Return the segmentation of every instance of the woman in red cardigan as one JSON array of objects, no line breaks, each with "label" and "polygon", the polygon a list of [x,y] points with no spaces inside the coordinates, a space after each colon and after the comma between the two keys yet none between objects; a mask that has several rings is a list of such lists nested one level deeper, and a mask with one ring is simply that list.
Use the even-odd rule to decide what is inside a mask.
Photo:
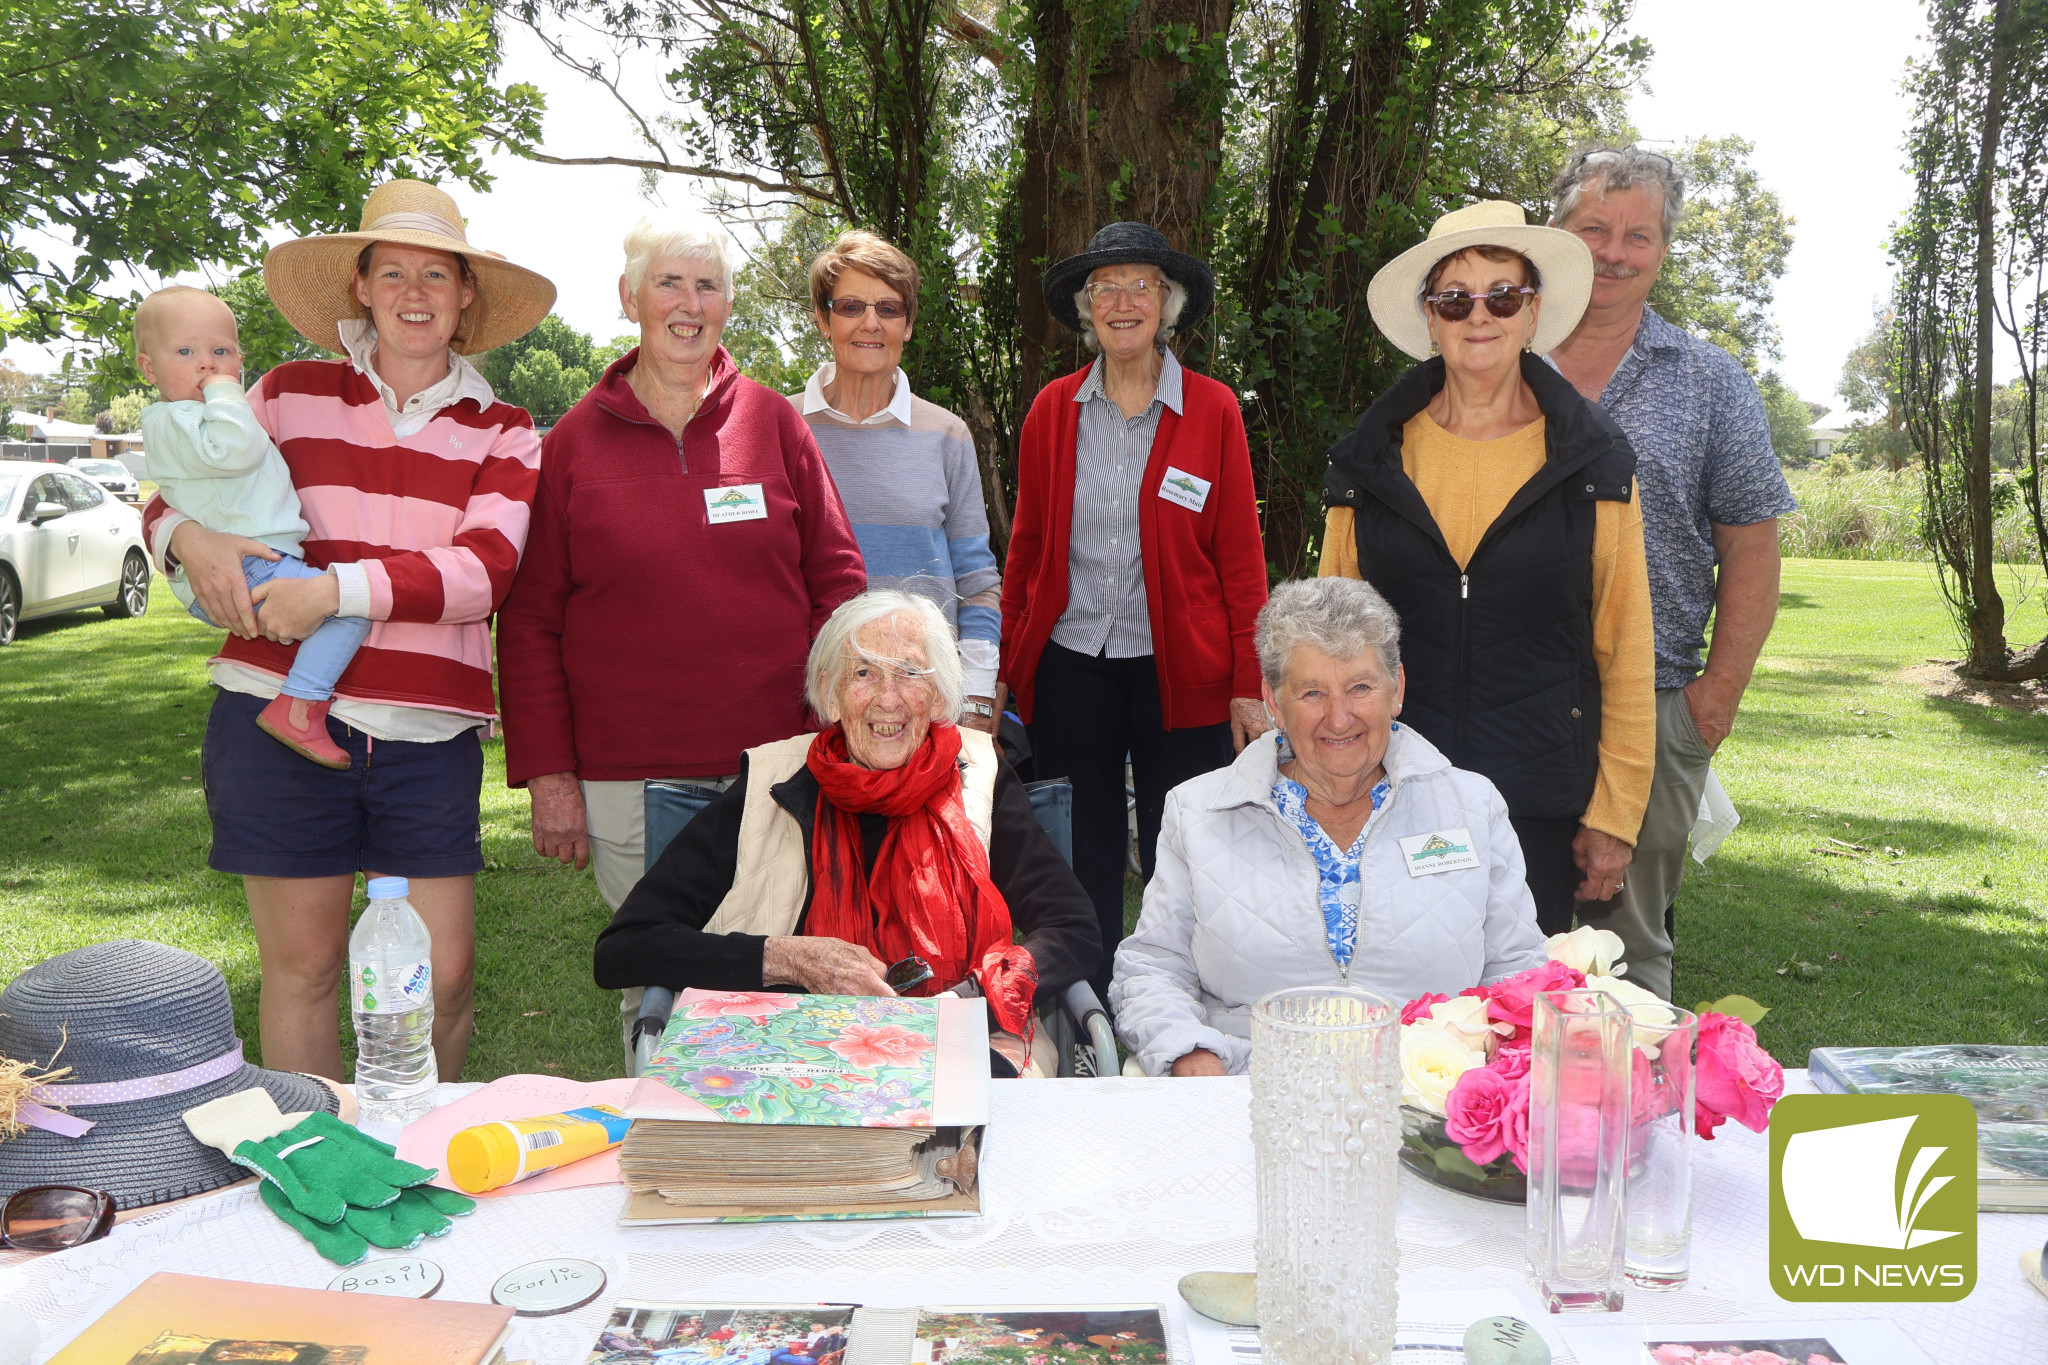
[{"label": "woman in red cardigan", "polygon": [[1086,252],[1055,263],[1043,280],[1047,308],[1100,355],[1089,366],[1045,386],[1026,417],[1020,450],[1018,498],[1002,585],[1002,675],[1030,732],[1036,776],[1073,782],[1073,868],[1096,906],[1105,949],[1093,982],[1105,997],[1122,928],[1126,821],[1124,765],[1128,754],[1136,781],[1140,866],[1149,878],[1166,795],[1173,786],[1230,762],[1234,751],[1266,729],[1252,634],[1268,585],[1239,401],[1226,385],[1183,369],[1165,343],[1210,311],[1215,279],[1205,263],[1170,248],[1163,234],[1144,224],[1117,223],[1098,231]]}]

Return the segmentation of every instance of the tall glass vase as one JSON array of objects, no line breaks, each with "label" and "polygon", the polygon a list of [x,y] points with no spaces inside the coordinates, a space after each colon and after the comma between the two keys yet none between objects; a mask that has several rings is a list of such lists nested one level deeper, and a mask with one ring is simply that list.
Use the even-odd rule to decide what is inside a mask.
[{"label": "tall glass vase", "polygon": [[1622,1304],[1626,1233],[1625,1210],[1633,1047],[1632,1018],[1620,1003],[1603,991],[1577,990],[1539,993],[1533,998],[1527,1154],[1528,1197],[1526,1206],[1528,1245],[1540,1292],[1552,1312],[1618,1311]]},{"label": "tall glass vase", "polygon": [[1636,1044],[1632,1061],[1632,1116],[1626,1202],[1627,1238],[1624,1273],[1629,1285],[1650,1290],[1673,1290],[1685,1284],[1689,1271],[1691,1159],[1695,1133],[1695,1054],[1698,1020],[1692,1012],[1671,1005],[1643,1003],[1628,1006]]},{"label": "tall glass vase", "polygon": [[1252,1125],[1258,1205],[1257,1306],[1265,1365],[1386,1365],[1392,1358],[1396,1312],[1395,1206],[1401,1137],[1398,1005],[1364,990],[1295,987],[1258,1000],[1251,1014]]}]

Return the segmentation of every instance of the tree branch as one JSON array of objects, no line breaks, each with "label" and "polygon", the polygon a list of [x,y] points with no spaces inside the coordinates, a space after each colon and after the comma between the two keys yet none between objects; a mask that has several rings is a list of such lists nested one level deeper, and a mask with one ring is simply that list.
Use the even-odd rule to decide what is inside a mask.
[{"label": "tree branch", "polygon": [[[684,176],[714,179],[744,184],[771,193],[791,194],[836,207],[838,202],[832,194],[806,185],[771,181],[752,175],[711,166],[697,166],[675,163],[664,157],[660,160],[614,156],[578,157],[560,157],[533,150],[518,150],[518,156],[546,164],[568,166],[620,166]],[[504,131],[487,126],[483,131],[493,136],[504,137]]]}]

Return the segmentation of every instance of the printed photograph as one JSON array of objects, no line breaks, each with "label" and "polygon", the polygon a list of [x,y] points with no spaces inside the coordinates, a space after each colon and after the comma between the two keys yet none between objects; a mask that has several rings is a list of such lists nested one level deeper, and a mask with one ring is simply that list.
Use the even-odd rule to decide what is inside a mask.
[{"label": "printed photograph", "polygon": [[780,1305],[708,1307],[626,1301],[617,1305],[588,1357],[588,1365],[633,1365],[636,1361],[656,1365],[840,1365],[847,1347],[851,1305]]},{"label": "printed photograph", "polygon": [[920,1317],[912,1365],[962,1365],[966,1362],[990,1362],[999,1365],[1164,1365],[1167,1355],[1161,1316],[1156,1308],[1093,1311],[963,1310],[927,1313]]},{"label": "printed photograph", "polygon": [[1825,1339],[1786,1339],[1715,1341],[1654,1342],[1646,1344],[1645,1365],[1846,1365],[1845,1357]]},{"label": "printed photograph", "polygon": [[247,1365],[262,1361],[266,1365],[362,1365],[368,1349],[359,1345],[328,1345],[304,1342],[227,1339],[168,1330],[128,1359],[127,1365],[210,1365],[214,1362],[236,1362]]}]

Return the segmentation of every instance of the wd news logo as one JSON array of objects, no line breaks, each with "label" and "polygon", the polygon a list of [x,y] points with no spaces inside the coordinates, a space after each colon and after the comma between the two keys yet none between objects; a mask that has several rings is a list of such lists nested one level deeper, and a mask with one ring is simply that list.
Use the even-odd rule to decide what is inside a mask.
[{"label": "wd news logo", "polygon": [[1956,1301],[1971,1293],[1977,1271],[1976,1115],[1968,1101],[1958,1096],[1795,1095],[1780,1100],[1771,1115],[1770,1279],[1779,1297],[1793,1301]]}]

